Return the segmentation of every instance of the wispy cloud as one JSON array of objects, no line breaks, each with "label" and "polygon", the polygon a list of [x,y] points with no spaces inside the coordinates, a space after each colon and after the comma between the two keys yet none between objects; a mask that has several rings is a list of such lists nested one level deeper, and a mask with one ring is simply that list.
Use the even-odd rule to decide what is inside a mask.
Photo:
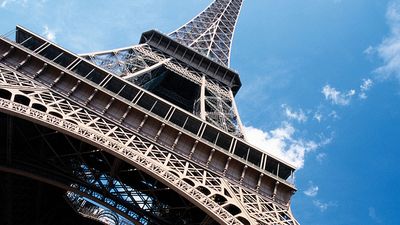
[{"label": "wispy cloud", "polygon": [[1,8],[5,8],[8,3],[8,0],[4,0],[0,2],[0,6]]},{"label": "wispy cloud", "polygon": [[296,130],[291,124],[287,122],[283,122],[281,126],[273,130],[269,131],[264,131],[260,129],[249,126],[244,128],[246,138],[250,143],[275,156],[290,163],[299,168],[302,168],[304,165],[304,160],[307,153],[314,151],[318,148],[330,142],[323,139],[321,142],[317,142],[296,137]]},{"label": "wispy cloud", "polygon": [[310,197],[314,197],[318,195],[319,187],[314,185],[312,182],[309,182],[309,186],[308,189],[303,192],[306,195]]},{"label": "wispy cloud", "polygon": [[326,159],[327,155],[326,153],[318,153],[316,157],[316,160],[320,163],[321,163]]},{"label": "wispy cloud", "polygon": [[329,85],[325,85],[322,90],[322,92],[325,97],[325,99],[331,101],[332,104],[339,105],[347,105],[350,103],[351,99],[355,94],[356,93],[354,89],[351,90],[343,93],[343,92],[337,90]]},{"label": "wispy cloud", "polygon": [[340,118],[337,112],[333,110],[334,111],[332,111],[327,115],[330,117],[334,119],[339,119]]},{"label": "wispy cloud", "polygon": [[388,6],[386,14],[387,22],[390,28],[391,32],[382,42],[377,48],[376,50],[379,56],[383,61],[383,65],[374,71],[379,74],[381,78],[386,79],[392,77],[397,78],[400,82],[400,1],[392,1]]},{"label": "wispy cloud", "polygon": [[373,46],[369,46],[362,52],[365,54],[369,56],[370,55],[374,54],[376,51],[376,50]]},{"label": "wispy cloud", "polygon": [[364,99],[366,99],[368,97],[366,93],[366,92],[370,90],[373,85],[373,81],[372,80],[368,78],[369,79],[363,79],[363,81],[361,85],[360,84],[360,89],[359,98]]},{"label": "wispy cloud", "polygon": [[39,4],[39,5],[44,3],[48,0],[37,0],[33,1],[27,0],[1,0],[0,2],[0,6],[1,8],[5,8],[9,5],[14,4],[16,4],[23,7],[27,7],[29,3],[34,4]]},{"label": "wispy cloud", "polygon": [[314,119],[318,121],[319,122],[321,122],[323,118],[323,116],[321,112],[318,111],[314,113],[313,118]]},{"label": "wispy cloud", "polygon": [[290,107],[284,104],[282,106],[283,110],[284,109],[286,117],[291,120],[295,120],[302,123],[306,122],[308,118],[307,117],[305,113],[304,113],[302,109],[301,109],[297,111],[292,110]]},{"label": "wispy cloud", "polygon": [[[374,84],[373,80],[369,78],[363,78],[361,83],[359,87],[359,91],[352,89],[348,91],[343,92],[339,91],[335,88],[330,86],[329,84],[324,86],[321,91],[324,96],[326,100],[330,101],[332,104],[336,105],[340,105],[344,106],[349,105],[354,95],[358,92],[358,97],[363,100],[367,99],[367,93],[371,88]],[[314,119],[316,119],[315,116],[314,115]]]},{"label": "wispy cloud", "polygon": [[43,26],[43,30],[44,29],[42,33],[46,39],[47,39],[54,42],[56,38],[56,31],[49,29],[48,25],[44,25],[46,26]]},{"label": "wispy cloud", "polygon": [[334,204],[330,203],[323,202],[319,200],[314,200],[313,203],[317,208],[319,208],[320,211],[323,212],[327,210],[330,206],[334,206],[332,205]]},{"label": "wispy cloud", "polygon": [[305,195],[313,199],[312,202],[314,206],[318,208],[321,212],[324,212],[329,209],[328,208],[333,206],[337,206],[337,203],[331,201],[327,202],[321,201],[321,200],[316,198],[319,193],[319,188],[316,184],[315,186],[312,181],[309,181],[309,187],[304,191],[303,192]]}]

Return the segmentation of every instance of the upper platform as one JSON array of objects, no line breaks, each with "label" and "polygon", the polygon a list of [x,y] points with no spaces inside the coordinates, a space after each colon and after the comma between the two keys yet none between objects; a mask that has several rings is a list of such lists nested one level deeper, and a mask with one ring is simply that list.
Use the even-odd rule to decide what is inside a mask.
[{"label": "upper platform", "polygon": [[140,40],[141,44],[145,43],[189,65],[226,86],[232,90],[233,94],[237,93],[241,86],[239,74],[225,66],[216,62],[205,56],[201,54],[195,50],[182,44],[175,40],[159,32],[154,30],[150,30],[150,31],[143,33]]}]

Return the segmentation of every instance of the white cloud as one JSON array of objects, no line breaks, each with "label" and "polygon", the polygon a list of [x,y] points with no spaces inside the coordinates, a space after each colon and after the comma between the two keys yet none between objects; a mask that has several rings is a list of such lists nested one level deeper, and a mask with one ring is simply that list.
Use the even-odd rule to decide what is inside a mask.
[{"label": "white cloud", "polygon": [[284,105],[281,106],[284,108],[286,117],[291,120],[295,120],[299,122],[306,122],[308,118],[307,117],[305,113],[304,113],[302,109],[301,109],[298,111],[294,111],[288,106],[284,104]]},{"label": "white cloud", "polygon": [[319,153],[318,155],[317,153],[316,160],[320,163],[322,163],[325,159],[327,156],[327,154],[325,153]]},{"label": "white cloud", "polygon": [[43,27],[44,31],[42,33],[45,37],[47,39],[54,42],[56,38],[56,32],[54,30],[48,29],[50,28],[46,25]]},{"label": "white cloud", "polygon": [[332,207],[336,207],[338,206],[337,202],[330,201],[328,202],[324,202],[320,200],[316,199],[318,200],[313,200],[314,207],[315,206],[322,212],[324,212],[329,209],[328,208]]},{"label": "white cloud", "polygon": [[340,118],[336,111],[331,111],[328,116],[333,118],[334,119],[339,119]]},{"label": "white cloud", "polygon": [[312,182],[310,182],[310,185],[308,189],[303,192],[306,195],[310,197],[314,197],[317,196],[319,189],[319,187],[318,186],[314,186]]},{"label": "white cloud", "polygon": [[20,4],[21,6],[25,7],[28,2],[28,0],[3,0],[0,5],[0,7],[4,8],[8,5],[12,3]]},{"label": "white cloud", "polygon": [[385,38],[382,42],[377,48],[377,52],[379,56],[383,61],[383,65],[375,70],[380,76],[380,77],[385,79],[391,77],[398,78],[396,79],[400,80],[400,1],[392,1],[389,5],[387,9],[386,16],[387,22],[389,25],[391,32],[389,36]]},{"label": "white cloud", "polygon": [[343,105],[347,105],[350,103],[351,99],[355,94],[356,93],[353,89],[345,93],[338,91],[334,88],[329,85],[325,85],[322,90],[322,92],[324,95],[326,100],[330,100],[332,104]]},{"label": "white cloud", "polygon": [[[322,94],[324,95],[325,99],[330,101],[332,104],[346,106],[344,105],[349,105],[353,97],[356,93],[357,92],[353,89],[352,89],[346,92],[342,92],[335,89],[337,88],[332,87],[328,84],[329,85],[325,85],[322,89]],[[364,78],[361,83],[359,87],[358,96],[361,99],[367,99],[367,92],[370,90],[374,83],[372,79],[368,78]],[[314,119],[316,119],[320,121],[317,116],[317,119],[314,114]]]},{"label": "white cloud", "polygon": [[290,163],[298,168],[302,168],[304,165],[304,160],[307,153],[311,152],[324,145],[328,143],[325,139],[320,143],[314,142],[316,141],[305,140],[301,138],[296,138],[295,135],[296,130],[290,123],[284,122],[280,127],[270,131],[264,131],[260,129],[252,127],[253,126],[244,127],[245,135],[248,142],[258,147],[262,150],[279,158],[289,163]]},{"label": "white cloud", "polygon": [[362,99],[366,99],[368,96],[367,97],[366,92],[370,90],[373,85],[373,81],[370,79],[363,79],[363,81],[361,85],[360,86],[360,90],[359,97]]},{"label": "white cloud", "polygon": [[369,90],[372,86],[373,85],[373,81],[370,79],[363,79],[363,82],[360,86],[361,91],[365,91]]},{"label": "white cloud", "polygon": [[27,7],[29,3],[40,6],[41,5],[46,2],[48,1],[46,0],[37,0],[33,1],[25,0],[0,0],[0,6],[1,8],[5,8],[12,3],[14,3],[18,5],[23,7]]},{"label": "white cloud", "polygon": [[360,93],[359,96],[360,99],[366,99],[369,97],[365,94],[367,93]]},{"label": "white cloud", "polygon": [[314,200],[313,203],[316,207],[320,209],[321,212],[323,212],[327,210],[330,205],[329,203],[325,203],[320,201],[321,200]]},{"label": "white cloud", "polygon": [[323,117],[322,113],[318,111],[316,112],[315,113],[313,117],[313,118],[319,122],[321,122]]},{"label": "white cloud", "polygon": [[374,47],[370,46],[366,48],[363,52],[363,53],[367,55],[371,55],[375,53],[376,51],[376,49]]},{"label": "white cloud", "polygon": [[4,0],[0,2],[0,6],[1,8],[5,8],[9,2],[9,0]]}]

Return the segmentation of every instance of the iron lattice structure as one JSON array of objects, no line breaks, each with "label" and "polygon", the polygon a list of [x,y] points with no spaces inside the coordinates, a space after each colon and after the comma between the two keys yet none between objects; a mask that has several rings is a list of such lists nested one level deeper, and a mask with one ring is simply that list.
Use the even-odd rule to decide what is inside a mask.
[{"label": "iron lattice structure", "polygon": [[213,2],[210,6],[186,24],[168,35],[180,43],[192,48],[198,52],[211,58],[221,64],[229,66],[230,62],[230,55],[233,36],[239,14],[242,4],[242,0],[219,0]]},{"label": "iron lattice structure", "polygon": [[[228,68],[231,42],[237,18],[242,4],[241,0],[217,0],[191,21],[168,36],[154,30],[143,33],[139,45],[78,56],[21,27],[15,30],[15,39],[8,38],[14,34],[0,37],[0,168],[2,189],[7,191],[2,196],[4,204],[0,208],[2,224],[149,224],[277,224],[298,225],[290,210],[290,198],[296,189],[292,183],[294,167],[250,145],[244,140],[242,127],[233,97],[241,86],[239,75]],[[64,194],[61,200],[42,201],[44,191],[50,196]],[[52,219],[40,212],[50,209],[55,212]],[[67,209],[59,210],[67,202],[71,213]],[[37,212],[28,210],[35,207]],[[24,189],[28,185],[35,188]]]}]

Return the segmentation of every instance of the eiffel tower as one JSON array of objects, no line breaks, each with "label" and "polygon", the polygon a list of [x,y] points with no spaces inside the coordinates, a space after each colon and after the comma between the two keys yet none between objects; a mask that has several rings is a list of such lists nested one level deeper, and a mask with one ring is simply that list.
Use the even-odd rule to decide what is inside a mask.
[{"label": "eiffel tower", "polygon": [[241,85],[239,74],[229,68],[232,38],[243,0],[215,0],[202,12],[186,24],[168,35],[152,30],[142,33],[139,45],[82,55],[74,54],[20,26],[0,38],[0,224],[10,225],[33,224],[146,224],[241,224],[298,225],[290,210],[290,199],[296,190],[293,181],[294,167],[249,144],[246,140],[234,98]]}]

